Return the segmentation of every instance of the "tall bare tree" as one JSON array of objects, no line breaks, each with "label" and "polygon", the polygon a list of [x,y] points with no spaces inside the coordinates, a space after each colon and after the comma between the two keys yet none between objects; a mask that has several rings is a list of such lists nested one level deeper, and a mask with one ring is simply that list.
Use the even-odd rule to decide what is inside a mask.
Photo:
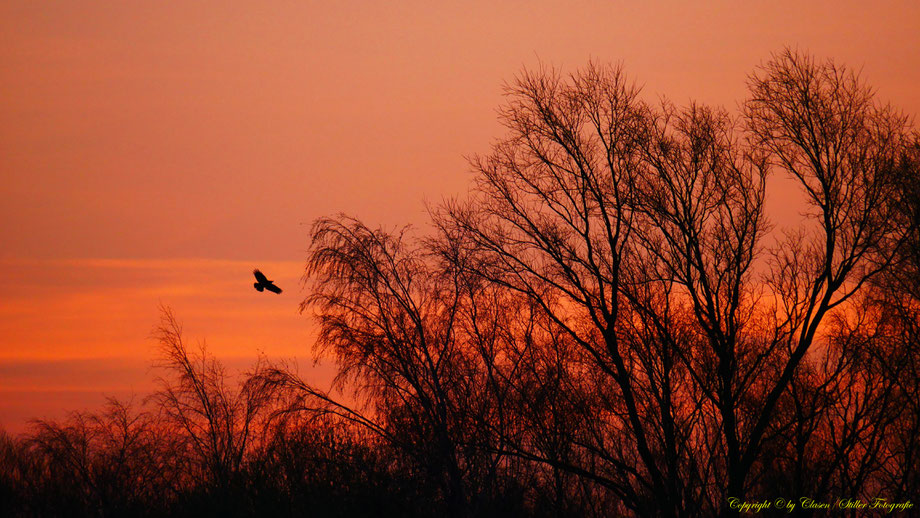
[{"label": "tall bare tree", "polygon": [[747,472],[756,459],[775,410],[817,338],[827,313],[846,304],[867,282],[890,266],[905,241],[905,227],[897,218],[898,176],[896,166],[909,141],[909,119],[889,106],[878,104],[871,89],[854,72],[831,61],[819,62],[807,55],[787,50],[777,55],[750,78],[751,97],[743,107],[753,141],[767,149],[776,167],[797,180],[810,207],[811,228],[785,241],[774,254],[773,268],[767,283],[777,301],[775,328],[784,352],[777,377],[771,380],[760,411],[753,420],[737,471],[728,490],[741,492]]},{"label": "tall bare tree", "polygon": [[[904,226],[896,223],[897,161],[907,145],[908,119],[874,101],[871,90],[845,68],[788,51],[776,56],[751,78],[751,96],[739,121],[719,110],[693,104],[684,109],[644,104],[619,69],[592,66],[565,79],[555,72],[526,73],[507,91],[510,99],[501,117],[509,133],[488,155],[472,161],[479,177],[473,200],[450,204],[439,216],[439,225],[466,240],[478,255],[471,268],[484,279],[528,297],[578,348],[597,374],[591,437],[572,440],[592,460],[591,467],[567,466],[616,492],[631,511],[644,515],[731,514],[725,499],[754,491],[765,470],[764,447],[791,424],[797,389],[822,387],[829,379],[796,385],[792,381],[813,370],[806,355],[816,342],[833,347],[820,332],[828,314],[845,306],[877,273],[889,268],[904,240]],[[764,210],[766,178],[770,169],[797,179],[812,206],[812,225],[769,251],[764,244],[769,228]]]},{"label": "tall bare tree", "polygon": [[[413,457],[443,491],[448,510],[463,515],[475,502],[469,492],[480,468],[479,450],[471,448],[473,427],[469,417],[492,401],[478,394],[482,363],[465,345],[461,319],[464,303],[458,269],[435,270],[429,254],[421,243],[412,243],[404,232],[395,234],[370,229],[354,219],[320,219],[313,226],[313,242],[307,274],[312,280],[311,294],[302,307],[315,309],[320,325],[319,346],[335,355],[341,369],[339,381],[354,379],[369,404],[368,412],[350,409],[321,395],[334,413],[367,426]],[[308,393],[318,397],[319,392],[307,388]]]},{"label": "tall bare tree", "polygon": [[219,361],[209,354],[204,343],[200,343],[197,352],[188,348],[182,333],[182,327],[169,308],[162,308],[161,322],[155,333],[161,348],[161,355],[158,366],[164,374],[157,379],[161,387],[150,398],[162,412],[165,418],[186,441],[190,469],[213,483],[218,491],[228,491],[236,484],[240,483],[239,476],[247,456],[258,443],[259,435],[275,407],[277,386],[266,382],[269,366],[261,358],[251,371],[242,377],[235,388],[230,385],[234,381]]}]

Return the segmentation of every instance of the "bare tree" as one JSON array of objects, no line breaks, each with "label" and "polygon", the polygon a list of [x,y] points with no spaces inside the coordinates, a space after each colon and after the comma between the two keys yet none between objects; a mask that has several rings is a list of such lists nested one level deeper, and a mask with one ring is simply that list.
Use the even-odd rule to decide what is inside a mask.
[{"label": "bare tree", "polygon": [[751,98],[745,105],[745,114],[754,141],[769,150],[776,166],[798,180],[812,209],[813,233],[792,237],[774,253],[773,269],[767,283],[777,301],[775,332],[784,351],[777,378],[771,380],[759,413],[754,416],[744,451],[728,489],[742,492],[747,471],[755,461],[776,408],[816,339],[826,314],[850,300],[871,279],[890,265],[904,240],[904,226],[897,224],[896,210],[897,180],[895,164],[905,149],[909,127],[908,117],[876,102],[872,92],[855,73],[830,61],[821,63],[808,56],[787,50],[776,56],[750,79]]},{"label": "bare tree", "polygon": [[200,343],[197,352],[189,350],[182,335],[182,327],[169,308],[162,308],[163,316],[155,334],[161,346],[161,358],[157,366],[165,372],[158,380],[161,388],[150,398],[163,413],[164,417],[185,439],[189,453],[190,467],[212,482],[219,491],[226,491],[240,482],[239,475],[249,454],[257,444],[262,426],[271,415],[276,401],[276,386],[264,381],[269,368],[261,357],[251,371],[243,376],[235,388],[229,385],[233,381],[220,362],[209,354],[204,343]]},{"label": "bare tree", "polygon": [[[338,380],[356,379],[361,392],[372,406],[373,416],[367,417],[321,396],[340,415],[364,424],[411,455],[443,489],[448,508],[457,513],[465,513],[470,504],[467,481],[478,466],[467,449],[470,407],[487,400],[476,396],[477,367],[461,346],[462,337],[458,324],[462,297],[456,272],[432,270],[421,246],[408,243],[404,233],[394,234],[368,229],[354,219],[320,219],[313,226],[313,242],[307,274],[313,280],[310,297],[302,305],[303,310],[315,306],[320,326],[318,345],[333,353],[341,368]],[[317,391],[308,388],[310,395],[319,396]]]},{"label": "bare tree", "polygon": [[[596,371],[565,377],[593,382],[593,401],[585,407],[591,423],[570,445],[580,452],[565,463],[534,450],[533,457],[577,473],[615,492],[627,508],[644,515],[660,510],[664,515],[678,515],[683,507],[676,454],[681,439],[673,434],[675,420],[673,390],[681,375],[674,372],[678,359],[665,348],[635,339],[639,331],[660,338],[650,326],[627,329],[641,315],[639,283],[629,277],[641,269],[638,262],[653,259],[638,250],[639,235],[646,232],[642,200],[646,170],[650,153],[668,149],[667,143],[655,141],[655,117],[619,69],[592,66],[566,80],[556,73],[525,73],[507,92],[511,99],[501,118],[511,134],[495,146],[492,155],[472,161],[479,175],[475,200],[448,206],[440,218],[442,227],[454,229],[477,249],[479,261],[471,266],[481,277],[527,297],[580,352],[577,363],[589,363]],[[675,149],[674,160],[684,159]],[[626,288],[635,283],[635,293]],[[577,413],[563,418],[576,419]]]},{"label": "bare tree", "polygon": [[74,515],[146,515],[150,509],[166,507],[182,483],[182,466],[178,455],[181,443],[160,426],[155,416],[130,404],[111,399],[104,410],[98,414],[75,412],[62,422],[36,421],[25,444],[28,448],[24,453],[28,458],[19,463],[29,471],[26,490],[28,502],[24,510],[37,514],[54,513],[69,508]]},{"label": "bare tree", "polygon": [[[479,177],[472,201],[451,203],[438,217],[446,235],[460,236],[476,251],[469,267],[485,280],[528,297],[596,369],[593,429],[589,437],[570,440],[591,464],[565,466],[615,492],[626,507],[641,515],[729,514],[726,496],[744,497],[771,467],[762,464],[764,447],[792,424],[798,390],[816,390],[839,378],[803,381],[819,373],[806,360],[828,314],[851,299],[872,278],[890,266],[904,239],[904,226],[895,225],[896,161],[904,151],[909,121],[892,109],[876,105],[869,89],[844,68],[785,51],[751,78],[752,99],[745,104],[745,118],[737,121],[722,111],[696,105],[680,110],[665,102],[659,109],[641,102],[619,69],[592,66],[565,79],[553,72],[525,73],[508,91],[510,100],[501,117],[510,133],[488,156],[472,160]],[[764,211],[766,177],[771,166],[797,178],[813,208],[814,230],[797,234],[765,256],[764,239],[769,229]],[[756,273],[770,271],[763,283]],[[555,462],[534,452],[534,459]]]}]

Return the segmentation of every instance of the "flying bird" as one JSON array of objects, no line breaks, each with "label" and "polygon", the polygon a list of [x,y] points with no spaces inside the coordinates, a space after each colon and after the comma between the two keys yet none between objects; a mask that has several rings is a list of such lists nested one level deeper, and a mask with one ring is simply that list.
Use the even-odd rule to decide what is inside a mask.
[{"label": "flying bird", "polygon": [[277,294],[282,293],[282,289],[273,284],[273,281],[267,279],[263,273],[258,269],[254,269],[253,273],[257,281],[254,285],[255,289],[261,292],[266,289]]}]

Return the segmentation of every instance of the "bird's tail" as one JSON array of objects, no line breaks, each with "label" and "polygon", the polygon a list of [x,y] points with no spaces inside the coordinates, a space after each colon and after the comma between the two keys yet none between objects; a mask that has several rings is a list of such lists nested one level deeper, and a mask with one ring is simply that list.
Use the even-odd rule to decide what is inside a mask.
[{"label": "bird's tail", "polygon": [[261,292],[265,289],[264,288],[259,282],[255,283],[254,284],[255,289]]}]

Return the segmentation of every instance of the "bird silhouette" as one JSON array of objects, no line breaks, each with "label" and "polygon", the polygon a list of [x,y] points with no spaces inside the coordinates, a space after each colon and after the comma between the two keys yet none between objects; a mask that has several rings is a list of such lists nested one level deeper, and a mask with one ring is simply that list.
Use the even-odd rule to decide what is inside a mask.
[{"label": "bird silhouette", "polygon": [[273,284],[273,281],[267,279],[263,273],[258,269],[254,269],[253,273],[255,277],[258,282],[254,283],[254,288],[260,292],[266,289],[274,293],[278,294],[282,293],[282,289]]}]

